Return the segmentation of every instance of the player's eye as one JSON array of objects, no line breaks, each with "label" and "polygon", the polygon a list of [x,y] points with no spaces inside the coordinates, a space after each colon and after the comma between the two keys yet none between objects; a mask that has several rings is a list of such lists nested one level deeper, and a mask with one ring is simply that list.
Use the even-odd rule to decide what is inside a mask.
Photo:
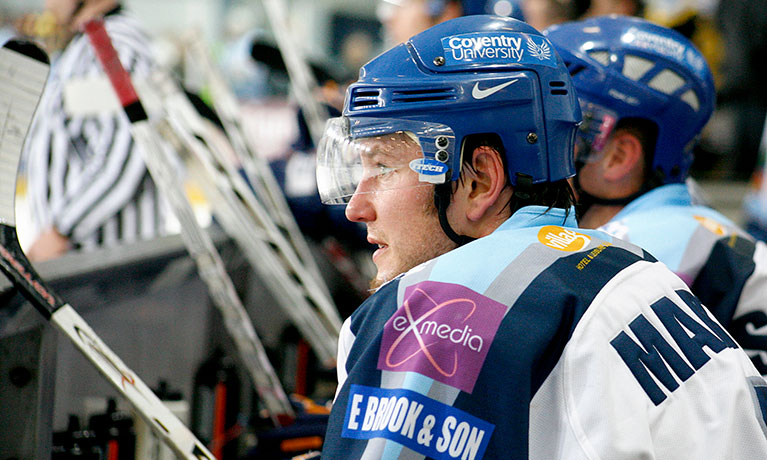
[{"label": "player's eye", "polygon": [[387,176],[391,174],[396,171],[396,169],[380,163],[379,162],[376,166],[376,172],[377,176],[382,178]]}]

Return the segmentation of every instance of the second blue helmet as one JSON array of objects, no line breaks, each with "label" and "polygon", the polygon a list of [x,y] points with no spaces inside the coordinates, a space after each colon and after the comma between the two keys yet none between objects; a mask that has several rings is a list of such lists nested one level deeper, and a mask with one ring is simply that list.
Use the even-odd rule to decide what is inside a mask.
[{"label": "second blue helmet", "polygon": [[551,26],[544,33],[559,52],[569,69],[584,115],[584,124],[579,132],[591,146],[601,143],[616,123],[625,118],[641,118],[653,122],[657,128],[657,138],[651,167],[662,183],[676,183],[685,181],[693,160],[692,150],[700,132],[711,116],[715,105],[715,91],[712,74],[704,57],[687,38],[672,30],[638,18],[612,15]]}]

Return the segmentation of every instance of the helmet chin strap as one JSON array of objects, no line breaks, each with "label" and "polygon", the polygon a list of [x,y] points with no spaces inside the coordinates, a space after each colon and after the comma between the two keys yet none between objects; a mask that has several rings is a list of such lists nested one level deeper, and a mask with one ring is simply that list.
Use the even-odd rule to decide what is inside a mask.
[{"label": "helmet chin strap", "polygon": [[594,205],[611,206],[624,206],[626,205],[646,192],[646,190],[641,190],[626,197],[609,199],[597,197],[586,192],[580,187],[576,179],[576,185],[578,197],[578,201],[576,205],[576,214],[579,219]]},{"label": "helmet chin strap", "polygon": [[447,209],[449,206],[452,194],[452,182],[447,182],[445,183],[435,185],[434,196],[435,204],[437,208],[440,225],[443,231],[452,241],[456,243],[459,247],[475,240],[475,238],[463,235],[459,235],[453,230],[448,221],[447,216]]}]

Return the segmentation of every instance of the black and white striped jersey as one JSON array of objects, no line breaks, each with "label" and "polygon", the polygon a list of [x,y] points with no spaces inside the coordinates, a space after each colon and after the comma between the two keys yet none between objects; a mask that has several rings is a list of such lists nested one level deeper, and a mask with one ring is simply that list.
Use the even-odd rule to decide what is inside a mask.
[{"label": "black and white striped jersey", "polygon": [[[96,116],[70,115],[64,109],[64,87],[72,80],[103,75],[102,69],[85,35],[78,33],[54,62],[52,73],[25,146],[26,169],[31,218],[38,232],[52,226],[69,238],[74,247],[85,250],[154,238],[163,232],[165,225],[165,207],[143,161],[141,149],[132,139],[129,122],[121,112],[107,113]],[[135,20],[116,10],[104,17],[106,28],[125,68],[136,78],[147,77],[155,66],[149,39]]]}]

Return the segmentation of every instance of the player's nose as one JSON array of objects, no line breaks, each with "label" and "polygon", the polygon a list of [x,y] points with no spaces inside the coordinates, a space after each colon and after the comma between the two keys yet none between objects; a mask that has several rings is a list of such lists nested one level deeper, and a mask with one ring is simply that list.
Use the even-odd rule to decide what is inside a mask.
[{"label": "player's nose", "polygon": [[362,191],[359,186],[347,205],[345,212],[347,219],[353,222],[370,222],[375,220],[375,211],[372,200],[373,193]]}]

